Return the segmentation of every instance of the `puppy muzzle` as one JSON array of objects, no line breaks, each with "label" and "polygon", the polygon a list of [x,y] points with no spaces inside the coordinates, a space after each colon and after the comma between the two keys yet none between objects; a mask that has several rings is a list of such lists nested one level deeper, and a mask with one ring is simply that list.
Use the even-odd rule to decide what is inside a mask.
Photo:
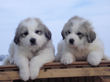
[{"label": "puppy muzzle", "polygon": [[36,39],[35,38],[31,38],[30,41],[30,42],[32,46],[35,45],[36,45]]},{"label": "puppy muzzle", "polygon": [[70,38],[72,39],[69,39],[69,44],[73,45],[74,43],[74,39]]}]

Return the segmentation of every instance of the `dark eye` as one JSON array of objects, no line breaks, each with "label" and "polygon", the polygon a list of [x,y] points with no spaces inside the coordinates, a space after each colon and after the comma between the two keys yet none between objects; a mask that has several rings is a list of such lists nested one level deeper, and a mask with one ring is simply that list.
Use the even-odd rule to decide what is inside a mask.
[{"label": "dark eye", "polygon": [[35,33],[41,35],[42,33],[42,31],[38,30],[36,30]]},{"label": "dark eye", "polygon": [[24,37],[28,35],[28,32],[27,31],[23,33],[22,32],[21,36]]},{"label": "dark eye", "polygon": [[80,39],[84,36],[84,34],[80,32],[78,32],[77,35],[78,35]]},{"label": "dark eye", "polygon": [[71,33],[72,32],[68,31],[64,33],[67,35]]},{"label": "dark eye", "polygon": [[79,35],[79,36],[84,34],[80,33],[82,32],[78,32],[77,35]]}]

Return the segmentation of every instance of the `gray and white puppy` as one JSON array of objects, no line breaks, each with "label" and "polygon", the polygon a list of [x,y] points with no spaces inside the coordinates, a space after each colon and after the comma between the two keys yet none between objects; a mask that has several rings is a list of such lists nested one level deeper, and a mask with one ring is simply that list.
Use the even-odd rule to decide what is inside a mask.
[{"label": "gray and white puppy", "polygon": [[45,64],[45,63],[50,62],[54,60],[54,49],[51,38],[51,33],[47,27],[37,18],[30,18],[26,19],[20,22],[20,24],[19,24],[17,29],[16,32],[14,39],[11,44],[9,50],[9,54],[10,54],[8,58],[4,61],[4,64],[8,64],[8,63],[12,64],[16,64],[19,67],[20,71],[19,70],[21,79],[23,79],[25,81],[29,79],[29,78],[33,80],[34,79],[38,76],[40,68]]},{"label": "gray and white puppy", "polygon": [[102,42],[98,38],[96,34],[93,29],[93,27],[90,23],[90,22],[83,18],[76,16],[68,20],[69,21],[65,24],[61,34],[62,34],[63,39],[58,45],[58,52],[56,58],[57,61],[59,61],[64,64],[70,64],[74,61],[79,60],[87,60],[89,64],[96,66],[96,65],[100,64],[101,60],[105,58],[104,51],[104,47]]}]

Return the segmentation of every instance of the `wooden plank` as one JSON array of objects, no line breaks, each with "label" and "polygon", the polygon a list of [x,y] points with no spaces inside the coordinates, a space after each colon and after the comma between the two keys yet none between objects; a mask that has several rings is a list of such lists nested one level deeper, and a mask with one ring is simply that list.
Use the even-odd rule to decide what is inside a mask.
[{"label": "wooden plank", "polygon": [[0,81],[1,82],[14,82],[12,81]]},{"label": "wooden plank", "polygon": [[110,76],[106,77],[100,77],[101,81],[102,82],[110,82]]},{"label": "wooden plank", "polygon": [[[110,62],[106,61],[102,61],[100,65],[99,66],[99,67],[91,67],[88,63],[83,61],[78,61],[80,62],[73,62],[72,64],[66,65],[60,64],[62,63],[54,62],[55,63],[51,62],[46,64],[41,68],[40,74],[38,78],[49,78],[64,77],[75,77],[90,76],[110,76],[110,71],[109,73],[110,69]],[[18,72],[18,68],[14,65],[8,65],[6,66],[0,66],[0,80],[11,80],[20,79],[19,76]],[[76,68],[75,66],[80,66],[83,68],[78,68],[80,67]],[[101,65],[103,67],[100,67]]]},{"label": "wooden plank", "polygon": [[97,82],[103,82],[100,77],[96,77],[92,78],[95,80],[92,81]]},{"label": "wooden plank", "polygon": [[18,71],[3,71],[5,72],[0,72],[0,81],[3,80],[13,80],[20,79]]},{"label": "wooden plank", "polygon": [[[64,65],[60,63],[56,62],[52,62],[45,64],[42,68],[42,69],[49,68],[66,68],[79,66],[84,67],[84,66],[88,67],[86,66],[90,67],[92,66],[87,63],[88,62],[81,61],[77,61],[79,62],[73,62],[73,63],[68,65]],[[14,65],[8,65],[4,66],[0,66],[0,70],[18,70],[18,68]],[[110,66],[110,62],[106,61],[102,61],[100,65],[98,66]]]},{"label": "wooden plank", "polygon": [[48,79],[42,79],[42,81],[40,82],[48,82]]},{"label": "wooden plank", "polygon": [[[96,68],[90,67],[92,68],[74,68],[60,69],[49,69],[45,71],[44,70],[40,70],[40,73],[38,77],[36,78],[51,78],[66,77],[77,77],[92,76],[110,76],[110,67],[94,67]],[[0,72],[0,80],[13,80],[20,79],[19,76],[18,71],[2,71],[4,72]]]},{"label": "wooden plank", "polygon": [[[63,78],[58,78],[57,77],[56,82],[63,82]],[[52,82],[54,81],[49,81]]]},{"label": "wooden plank", "polygon": [[40,79],[36,79],[38,80],[34,80],[33,82],[42,82],[42,80]]},{"label": "wooden plank", "polygon": [[63,82],[70,82],[70,78],[63,78]]},{"label": "wooden plank", "polygon": [[39,75],[38,78],[51,78],[64,77],[76,77],[89,76],[110,76],[110,67],[94,67],[96,68],[90,67],[92,68],[75,68],[61,69],[52,69],[45,71],[41,70]]}]

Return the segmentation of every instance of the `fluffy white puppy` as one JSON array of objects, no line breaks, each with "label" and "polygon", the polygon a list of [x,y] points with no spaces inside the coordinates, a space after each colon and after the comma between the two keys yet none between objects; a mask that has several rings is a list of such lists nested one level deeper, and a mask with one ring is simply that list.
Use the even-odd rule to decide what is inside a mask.
[{"label": "fluffy white puppy", "polygon": [[54,49],[51,38],[51,32],[49,30],[39,19],[35,18],[29,18],[24,20],[18,25],[14,39],[14,40],[11,44],[9,50],[10,55],[9,56],[5,61],[4,64],[8,64],[8,63],[12,64],[16,64],[19,67],[20,71],[19,70],[20,74],[21,79],[23,79],[25,81],[29,79],[30,77],[32,80],[35,79],[37,77],[40,69],[45,63],[50,62],[54,60]]},{"label": "fluffy white puppy", "polygon": [[63,40],[59,43],[58,48],[58,52],[56,58],[57,61],[59,61],[64,64],[70,64],[74,61],[81,60],[87,60],[89,64],[94,65],[92,66],[97,66],[105,56],[104,53],[104,47],[102,42],[98,38],[96,34],[93,30],[93,28],[91,24],[86,20],[83,18],[76,16],[69,19],[69,20],[64,26],[63,31],[62,29],[62,34]]}]

